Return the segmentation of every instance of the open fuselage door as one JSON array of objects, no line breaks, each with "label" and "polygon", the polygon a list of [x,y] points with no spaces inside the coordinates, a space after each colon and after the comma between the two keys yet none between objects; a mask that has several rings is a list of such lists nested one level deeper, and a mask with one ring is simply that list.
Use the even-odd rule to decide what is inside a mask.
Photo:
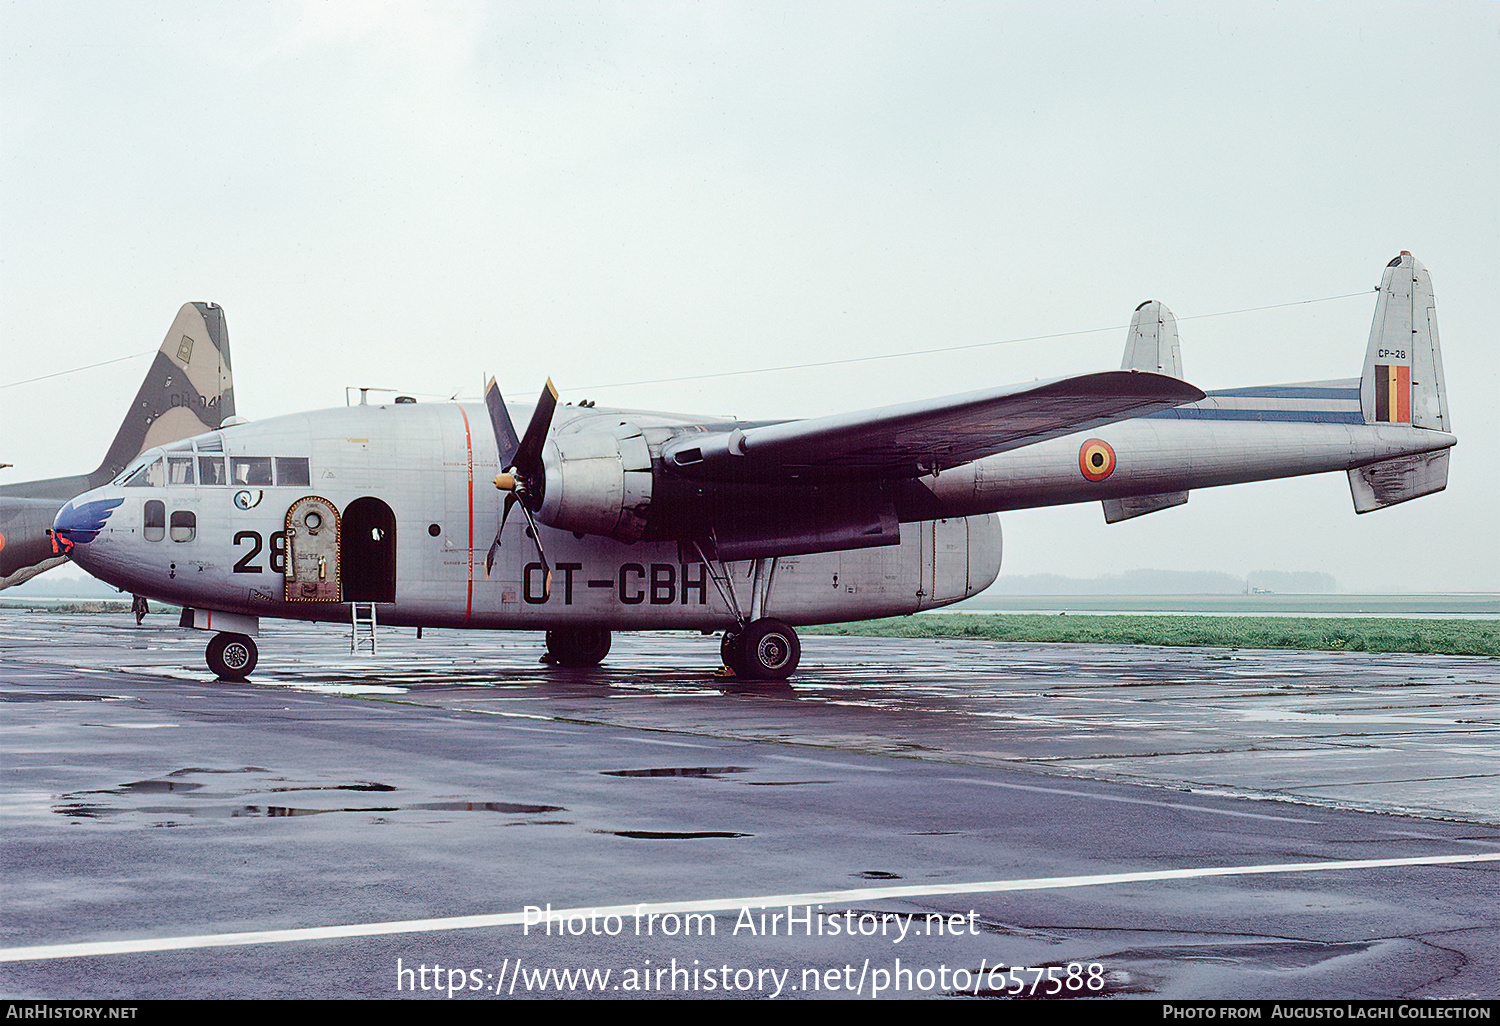
[{"label": "open fuselage door", "polygon": [[380,499],[368,496],[354,500],[344,510],[340,540],[342,562],[344,601],[363,603],[377,602],[390,603],[396,601],[396,518],[390,506]]}]

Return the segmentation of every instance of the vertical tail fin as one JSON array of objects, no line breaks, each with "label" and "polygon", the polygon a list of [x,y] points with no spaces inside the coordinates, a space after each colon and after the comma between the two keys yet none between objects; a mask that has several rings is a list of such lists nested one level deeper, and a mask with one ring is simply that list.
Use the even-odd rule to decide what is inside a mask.
[{"label": "vertical tail fin", "polygon": [[[1181,379],[1183,375],[1179,336],[1175,317],[1165,305],[1153,300],[1141,303],[1134,312],[1120,369],[1159,373]],[[1101,500],[1106,523],[1115,523],[1186,503],[1190,495],[1187,491],[1175,492]]]},{"label": "vertical tail fin", "polygon": [[218,428],[235,413],[229,342],[223,308],[211,303],[189,303],[182,306],[167,333],[147,375],[101,465],[88,478],[88,488],[97,487],[112,479],[143,450]]},{"label": "vertical tail fin", "polygon": [[[1361,407],[1365,423],[1400,425],[1451,433],[1435,312],[1435,301],[1429,271],[1405,250],[1387,265],[1382,280],[1360,384]],[[1348,471],[1355,511],[1365,513],[1445,489],[1451,452],[1445,447],[1438,451],[1398,457]]]},{"label": "vertical tail fin", "polygon": [[1429,271],[1405,250],[1387,265],[1382,280],[1361,379],[1361,405],[1366,423],[1404,423],[1416,427],[1451,432],[1439,345],[1434,298]]},{"label": "vertical tail fin", "polygon": [[1183,379],[1182,363],[1177,323],[1171,311],[1161,303],[1153,300],[1142,303],[1135,310],[1130,327],[1121,369],[1155,372]]}]

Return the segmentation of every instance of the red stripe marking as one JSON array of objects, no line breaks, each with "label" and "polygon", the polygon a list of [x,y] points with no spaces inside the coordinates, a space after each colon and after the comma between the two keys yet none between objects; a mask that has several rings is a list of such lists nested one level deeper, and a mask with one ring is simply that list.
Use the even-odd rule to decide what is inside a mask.
[{"label": "red stripe marking", "polygon": [[1411,368],[1407,366],[1397,366],[1396,371],[1396,420],[1402,423],[1411,423],[1410,401],[1411,397]]},{"label": "red stripe marking", "polygon": [[469,420],[463,406],[459,404],[459,409],[464,422],[467,459],[468,513],[468,545],[467,590],[465,620],[470,620],[472,613],[473,581],[474,577],[474,461]]}]

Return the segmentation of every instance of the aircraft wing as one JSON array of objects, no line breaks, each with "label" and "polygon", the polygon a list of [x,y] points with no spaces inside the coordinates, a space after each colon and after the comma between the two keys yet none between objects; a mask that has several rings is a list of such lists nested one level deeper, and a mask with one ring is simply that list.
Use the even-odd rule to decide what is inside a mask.
[{"label": "aircraft wing", "polygon": [[704,478],[762,477],[778,471],[843,472],[862,476],[907,477],[958,466],[989,455],[1202,399],[1205,393],[1179,379],[1148,372],[1114,371],[984,390],[844,414],[676,438],[662,452],[668,464],[681,473]]}]

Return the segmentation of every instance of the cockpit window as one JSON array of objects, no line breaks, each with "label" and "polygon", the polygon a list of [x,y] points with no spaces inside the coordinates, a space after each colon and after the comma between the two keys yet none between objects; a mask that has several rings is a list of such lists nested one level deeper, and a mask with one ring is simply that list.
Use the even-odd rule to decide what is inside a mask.
[{"label": "cockpit window", "polygon": [[170,455],[167,459],[167,482],[169,486],[195,484],[193,464],[193,457],[189,455],[184,456]]},{"label": "cockpit window", "polygon": [[207,486],[216,485],[226,485],[228,481],[225,468],[224,458],[220,456],[198,456],[198,474],[200,483]]},{"label": "cockpit window", "polygon": [[158,458],[138,469],[124,480],[123,487],[163,487],[165,480],[164,463],[162,459]]},{"label": "cockpit window", "polygon": [[148,454],[139,455],[127,465],[116,477],[112,483],[119,486],[129,479],[145,465],[150,462],[150,458],[156,455],[155,451]]},{"label": "cockpit window", "polygon": [[232,483],[237,486],[270,486],[272,482],[272,465],[270,457],[232,457],[230,461]]}]

